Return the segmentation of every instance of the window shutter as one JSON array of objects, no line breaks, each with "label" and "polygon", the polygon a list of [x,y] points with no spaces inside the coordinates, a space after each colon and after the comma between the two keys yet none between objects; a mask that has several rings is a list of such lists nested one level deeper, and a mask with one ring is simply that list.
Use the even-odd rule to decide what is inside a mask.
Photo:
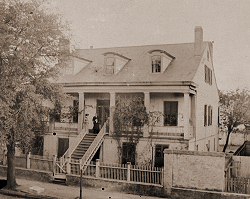
[{"label": "window shutter", "polygon": [[208,127],[210,125],[210,121],[211,117],[210,118],[211,115],[210,114],[211,110],[209,109],[212,107],[208,106]]},{"label": "window shutter", "polygon": [[207,126],[207,105],[205,105],[204,108],[204,126]]},{"label": "window shutter", "polygon": [[212,70],[210,70],[210,85],[212,85]]},{"label": "window shutter", "polygon": [[212,125],[212,107],[210,107],[210,125]]}]

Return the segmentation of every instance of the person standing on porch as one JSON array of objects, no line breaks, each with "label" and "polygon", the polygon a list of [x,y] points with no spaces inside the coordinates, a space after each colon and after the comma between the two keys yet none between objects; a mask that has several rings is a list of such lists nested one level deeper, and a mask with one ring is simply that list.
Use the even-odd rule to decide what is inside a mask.
[{"label": "person standing on porch", "polygon": [[98,134],[99,132],[99,119],[97,115],[97,113],[95,113],[95,115],[92,120],[93,120],[93,132],[94,134]]}]

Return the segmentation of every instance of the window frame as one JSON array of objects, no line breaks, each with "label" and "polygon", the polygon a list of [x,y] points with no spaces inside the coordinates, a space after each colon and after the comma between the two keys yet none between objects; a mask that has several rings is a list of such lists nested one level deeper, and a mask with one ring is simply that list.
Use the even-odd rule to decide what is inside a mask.
[{"label": "window frame", "polygon": [[211,105],[209,105],[205,104],[204,107],[204,124],[205,128],[207,126],[212,126],[213,116],[213,109]]},{"label": "window frame", "polygon": [[[162,73],[162,55],[152,55],[151,58],[151,63],[152,73],[156,74],[161,73]],[[156,60],[153,60],[154,57],[159,57],[160,60],[159,63],[152,63]]]},{"label": "window frame", "polygon": [[[136,143],[127,142],[123,142],[122,145],[122,164],[127,164],[128,161],[129,163],[130,161],[131,165],[135,165],[136,155],[136,150],[137,146]],[[126,155],[125,152],[125,148],[126,150]],[[132,153],[133,148],[134,150]]]},{"label": "window frame", "polygon": [[[105,60],[106,72],[106,74],[114,74],[115,72],[115,57],[113,56],[107,56]],[[111,64],[107,64],[109,63],[108,59],[113,59],[113,63]]]},{"label": "window frame", "polygon": [[[164,121],[164,126],[178,126],[178,101],[164,101],[164,119],[163,123]],[[176,109],[175,118],[176,116],[175,120],[177,121],[173,122],[170,121],[170,124],[168,124],[166,116],[166,104],[169,103],[170,105],[170,116],[175,115],[171,113],[172,111],[171,105],[175,104],[176,108],[175,106]]]},{"label": "window frame", "polygon": [[[154,147],[154,166],[156,167],[160,167],[164,166],[164,153],[163,153],[165,149],[169,149],[169,144],[156,144]],[[161,155],[159,156],[157,156],[157,153]],[[158,150],[159,149],[161,150]]]},{"label": "window frame", "polygon": [[204,65],[205,75],[205,82],[209,84],[210,85],[212,85],[212,76],[213,74],[211,69],[206,65]]}]

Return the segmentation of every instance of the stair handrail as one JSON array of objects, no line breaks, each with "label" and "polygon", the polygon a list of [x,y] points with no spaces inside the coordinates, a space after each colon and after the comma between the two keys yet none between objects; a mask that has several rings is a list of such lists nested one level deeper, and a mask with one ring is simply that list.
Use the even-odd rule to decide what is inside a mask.
[{"label": "stair handrail", "polygon": [[87,163],[89,160],[92,154],[95,149],[99,144],[103,138],[106,133],[106,126],[108,121],[106,121],[103,126],[102,128],[95,138],[93,142],[92,142],[90,146],[84,155],[81,160],[82,160],[82,165],[83,167],[87,165]]},{"label": "stair handrail", "polygon": [[235,152],[233,155],[239,156],[241,152],[245,147],[246,146],[246,142],[244,142]]}]

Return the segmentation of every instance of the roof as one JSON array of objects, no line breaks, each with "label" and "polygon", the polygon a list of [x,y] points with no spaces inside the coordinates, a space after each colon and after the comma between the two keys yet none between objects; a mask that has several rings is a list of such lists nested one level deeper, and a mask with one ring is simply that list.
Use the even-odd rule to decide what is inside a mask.
[{"label": "roof", "polygon": [[[194,55],[194,43],[185,43],[181,44],[173,44],[151,45],[139,46],[119,47],[107,48],[85,49],[76,50],[73,56],[92,61],[78,73],[75,75],[68,75],[62,76],[58,79],[58,83],[96,83],[101,82],[106,83],[125,82],[129,83],[144,82],[181,82],[192,81],[196,73],[200,63],[201,56],[197,59]],[[174,58],[165,71],[160,74],[151,73],[151,53],[154,50],[158,50],[166,52]],[[106,69],[104,63],[105,54],[109,52],[128,58],[127,64],[116,74],[105,74]],[[202,52],[203,52],[208,42],[203,42]]]}]

